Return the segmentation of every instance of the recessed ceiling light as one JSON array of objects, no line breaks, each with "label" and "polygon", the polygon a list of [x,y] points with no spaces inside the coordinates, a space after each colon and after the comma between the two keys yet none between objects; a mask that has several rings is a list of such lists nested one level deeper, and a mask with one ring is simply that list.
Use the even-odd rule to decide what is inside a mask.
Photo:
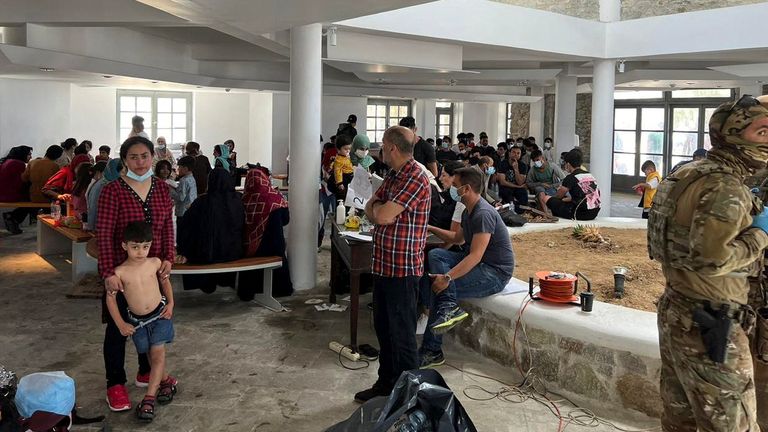
[{"label": "recessed ceiling light", "polygon": [[103,78],[109,79],[113,77],[112,75],[103,75]]},{"label": "recessed ceiling light", "polygon": [[694,85],[697,83],[693,82],[686,82],[687,85]]},{"label": "recessed ceiling light", "polygon": [[55,71],[55,68],[49,67],[40,67],[39,70],[45,72],[50,72]]}]

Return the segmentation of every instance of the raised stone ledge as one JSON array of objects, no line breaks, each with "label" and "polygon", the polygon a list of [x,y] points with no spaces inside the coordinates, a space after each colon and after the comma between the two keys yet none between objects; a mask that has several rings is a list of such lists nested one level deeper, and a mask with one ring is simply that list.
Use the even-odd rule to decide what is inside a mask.
[{"label": "raised stone ledge", "polygon": [[[659,394],[660,359],[656,314],[596,301],[592,313],[584,313],[577,307],[534,301],[525,309],[522,321],[526,329],[519,328],[515,348],[525,370],[531,363],[536,375],[545,381],[550,390],[576,396],[591,409],[607,409],[615,407],[636,411],[652,417],[659,417],[661,413],[661,400]],[[490,297],[465,301],[463,305],[470,314],[470,318],[451,333],[458,341],[505,366],[515,367],[513,347],[516,318],[527,297],[528,283],[513,278],[504,292]],[[590,222],[602,227],[629,228],[646,228],[646,220],[627,218],[600,218]],[[523,227],[509,229],[510,234],[561,229],[583,222],[562,220],[554,224],[529,224]]]}]

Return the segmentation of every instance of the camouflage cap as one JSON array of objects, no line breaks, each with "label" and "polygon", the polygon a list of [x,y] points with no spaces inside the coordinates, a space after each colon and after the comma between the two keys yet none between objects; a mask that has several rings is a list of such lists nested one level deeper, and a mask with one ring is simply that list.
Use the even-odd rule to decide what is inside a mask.
[{"label": "camouflage cap", "polygon": [[742,134],[753,121],[763,118],[768,118],[768,98],[755,98],[749,95],[745,95],[735,102],[730,102],[720,105],[711,116],[709,123],[709,130],[712,147],[731,153],[752,168],[764,168],[768,159],[768,143],[762,143],[750,141],[743,138]]}]

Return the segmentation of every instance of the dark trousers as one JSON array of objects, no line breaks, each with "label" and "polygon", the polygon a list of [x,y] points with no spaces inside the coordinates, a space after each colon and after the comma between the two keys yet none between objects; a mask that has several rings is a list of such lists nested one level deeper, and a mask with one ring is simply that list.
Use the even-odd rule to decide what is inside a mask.
[{"label": "dark trousers", "polygon": [[[122,335],[110,314],[106,312],[106,328],[103,346],[103,354],[106,373],[107,384],[107,388],[117,385],[124,385],[127,381],[124,367],[125,357],[125,347],[127,337]],[[147,354],[138,354],[139,368],[139,373],[144,374],[149,373],[151,368]],[[120,310],[124,320],[126,320],[125,311],[127,311],[127,303],[121,292],[116,295],[118,309]],[[106,310],[106,301],[102,298],[102,307]]]},{"label": "dark trousers", "polygon": [[520,205],[528,206],[528,190],[525,188],[511,188],[500,186],[499,189],[499,194],[501,198],[503,203],[514,203],[516,213],[520,214]]},{"label": "dark trousers", "polygon": [[30,217],[30,221],[35,219],[39,209],[35,208],[17,208],[7,213],[14,221],[19,224],[23,222],[28,215]]},{"label": "dark trousers", "polygon": [[416,369],[418,365],[416,334],[417,315],[416,306],[416,300],[420,277],[416,276],[393,278],[376,276],[374,283],[374,310],[373,314],[376,333],[380,348],[378,377],[378,384],[388,390],[392,389],[395,383],[403,371]]}]

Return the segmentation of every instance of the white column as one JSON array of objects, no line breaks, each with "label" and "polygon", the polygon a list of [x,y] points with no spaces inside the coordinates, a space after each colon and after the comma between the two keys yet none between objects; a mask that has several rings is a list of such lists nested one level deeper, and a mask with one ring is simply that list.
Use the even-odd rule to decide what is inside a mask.
[{"label": "white column", "polygon": [[542,98],[537,101],[530,103],[529,135],[535,137],[538,143],[542,143],[546,137],[543,136],[544,126],[544,112],[545,108],[544,99],[544,89],[540,87],[535,87],[531,89],[531,96],[538,96]]},{"label": "white column", "polygon": [[290,81],[290,134],[289,138],[290,170],[289,203],[291,218],[288,245],[288,252],[292,281],[296,290],[303,290],[314,288],[316,284],[317,267],[318,199],[320,164],[319,139],[321,128],[322,73],[321,54],[321,41],[322,27],[320,23],[291,28]]},{"label": "white column", "polygon": [[621,0],[599,0],[599,18],[601,22],[611,22],[620,20],[621,10]]},{"label": "white column", "polygon": [[555,154],[568,151],[576,145],[575,138],[576,105],[577,97],[577,77],[565,75],[565,73],[561,73],[556,79],[555,114],[555,135],[554,140],[555,150]]},{"label": "white column", "polygon": [[413,105],[413,113],[418,129],[417,133],[425,139],[436,137],[436,99],[417,99]]},{"label": "white column", "polygon": [[600,216],[610,216],[611,196],[613,133],[615,70],[616,64],[615,60],[594,60],[592,110],[590,165],[590,171],[595,177],[601,192],[601,207]]}]

